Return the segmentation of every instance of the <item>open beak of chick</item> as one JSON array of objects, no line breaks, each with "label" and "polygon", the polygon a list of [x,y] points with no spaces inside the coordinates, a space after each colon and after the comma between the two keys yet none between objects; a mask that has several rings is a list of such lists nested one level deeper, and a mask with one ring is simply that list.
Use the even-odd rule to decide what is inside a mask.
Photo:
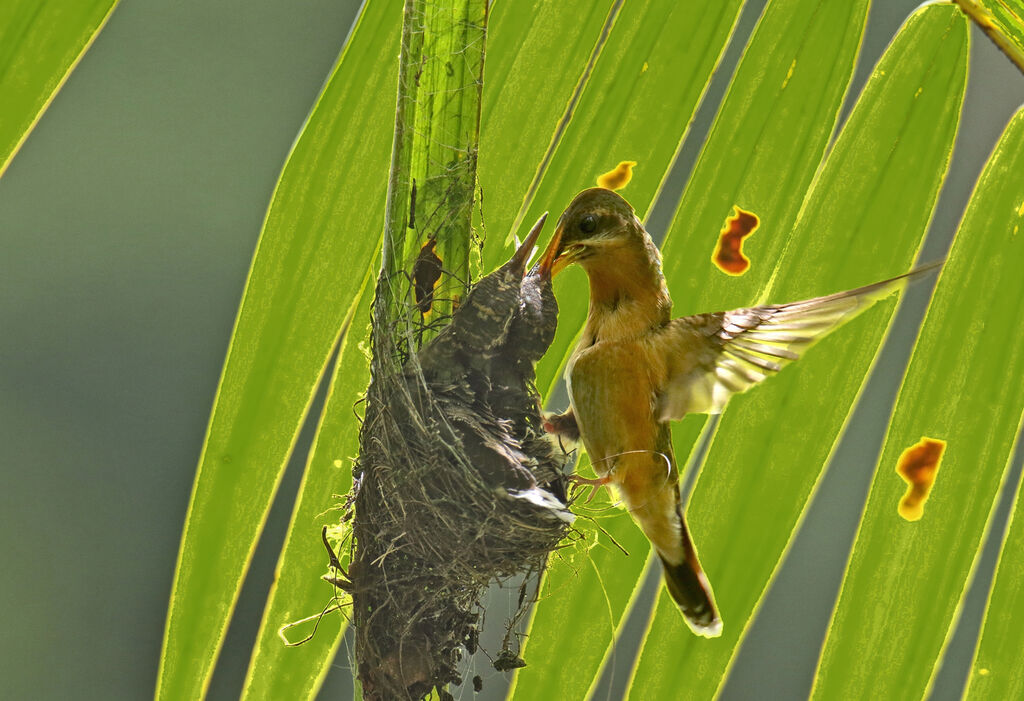
[{"label": "open beak of chick", "polygon": [[526,238],[515,252],[507,265],[517,272],[522,276],[525,274],[527,264],[535,249],[537,240],[545,222],[548,213],[546,211],[533,226]]}]

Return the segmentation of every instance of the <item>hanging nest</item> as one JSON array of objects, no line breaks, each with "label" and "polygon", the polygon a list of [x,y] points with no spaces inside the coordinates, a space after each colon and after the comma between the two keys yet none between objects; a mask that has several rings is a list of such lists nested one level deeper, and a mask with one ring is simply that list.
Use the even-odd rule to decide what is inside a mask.
[{"label": "hanging nest", "polygon": [[[378,325],[374,331],[374,376],[368,394],[355,481],[354,553],[346,587],[352,593],[358,672],[366,699],[419,699],[436,689],[444,699],[446,684],[461,682],[457,669],[463,654],[476,652],[483,594],[492,582],[542,571],[548,555],[569,532],[573,517],[566,507],[565,453],[544,434],[533,369],[555,336],[557,309],[549,275],[524,269],[541,227],[542,219],[509,262],[476,284],[441,333],[416,353],[402,352]],[[504,670],[524,664],[506,637],[505,647],[494,664]],[[412,330],[401,346],[412,347]],[[529,604],[520,593],[520,613]]]}]

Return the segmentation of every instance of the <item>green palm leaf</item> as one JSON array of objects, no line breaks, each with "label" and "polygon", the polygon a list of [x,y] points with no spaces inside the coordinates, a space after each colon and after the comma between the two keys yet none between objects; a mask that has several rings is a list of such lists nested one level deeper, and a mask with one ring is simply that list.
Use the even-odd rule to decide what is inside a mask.
[{"label": "green palm leaf", "polygon": [[[754,277],[762,286],[774,269],[761,265],[739,279],[723,275],[711,266],[711,254],[718,232],[735,203],[761,214],[765,231],[786,232],[823,153],[852,70],[868,4],[864,3],[838,5],[814,1],[773,3],[765,13],[747,49],[663,247],[666,277],[677,301],[677,314],[683,304],[689,311],[706,310],[731,293]],[[600,525],[631,554],[627,557],[606,541],[561,565],[555,561],[546,588],[548,595],[539,605],[526,650],[544,657],[573,654],[573,673],[538,673],[528,668],[519,674],[516,691],[527,690],[523,698],[551,695],[581,696],[590,688],[595,668],[591,657],[605,656],[640,576],[649,546],[625,513],[617,512],[615,517],[601,519]],[[704,417],[692,417],[674,431],[677,454],[688,455]],[[583,645],[560,633],[565,618],[581,621]],[[560,331],[580,327],[561,305]],[[794,120],[794,104],[817,107]],[[788,237],[777,235],[767,240],[783,248]],[[692,300],[700,291],[708,292],[702,306]],[[642,201],[630,194],[632,203],[643,211]],[[574,311],[582,318],[585,300]],[[569,686],[577,676],[582,679],[578,686]],[[794,180],[787,188],[777,183]],[[553,347],[549,357],[562,349]]]},{"label": "green palm leaf", "polygon": [[[737,397],[722,418],[687,512],[695,539],[723,610],[725,629],[722,638],[706,642],[691,635],[671,602],[661,596],[630,691],[638,698],[662,697],[685,685],[700,697],[711,696],[720,684],[745,627],[782,556],[876,354],[896,305],[884,301],[823,341],[795,366],[750,394]],[[773,301],[797,300],[885,278],[909,268],[919,247],[949,162],[966,78],[967,24],[953,7],[929,6],[912,16],[880,61],[809,193],[762,300]]]},{"label": "green palm leaf", "polygon": [[[379,0],[367,4],[349,41],[283,171],[256,253],[214,409],[184,533],[162,657],[158,697],[198,697],[207,684],[245,572],[280,476],[333,344],[346,320],[361,308],[353,305],[379,243],[391,133],[376,126],[393,123],[395,72],[402,3]],[[345,339],[344,380],[336,379],[318,438],[279,564],[279,581],[273,590],[245,685],[247,696],[304,696],[316,691],[344,628],[335,624],[305,650],[280,650],[277,628],[321,610],[331,595],[318,580],[320,564],[310,573],[312,553],[320,551],[316,516],[332,505],[331,495],[347,489],[334,463],[354,455],[355,425],[349,421],[352,394],[366,384],[364,361],[346,362],[366,338]],[[538,2],[533,15],[495,9],[494,24],[508,27],[505,41],[491,41],[487,68],[500,75],[515,70],[529,77],[523,86],[546,96],[520,108],[517,119],[547,126],[548,141],[595,44],[608,11],[598,8],[574,25],[555,57],[579,68],[573,76],[548,54],[523,51],[515,37],[535,19],[560,26],[580,17],[563,3]],[[484,109],[483,142],[494,129]],[[499,128],[510,115],[493,112]],[[314,451],[329,446],[329,459]],[[382,174],[379,179],[362,176],[363,171]]]},{"label": "green palm leaf", "polygon": [[36,0],[9,0],[0,5],[0,94],[3,100],[3,113],[0,119],[0,171],[1,175],[52,99],[112,13],[118,0],[62,0],[54,2],[40,2]]},{"label": "green palm leaf", "polygon": [[[1019,673],[1016,654],[1024,643],[1024,499],[1017,483],[1016,504],[1002,549],[998,568],[988,602],[985,620],[968,681],[965,697],[971,701],[996,698],[1018,698],[1024,695],[1024,677]],[[1014,448],[1019,452],[1020,444],[1019,440]],[[1018,144],[1018,153],[1024,152]]]},{"label": "green palm leaf", "polygon": [[[1019,113],[1008,128],[979,181],[938,284],[900,392],[823,653],[814,692],[815,699],[922,696],[933,675],[980,548],[1024,415],[1024,383],[1007,379],[1024,377],[1024,317],[1018,311],[1024,292],[1024,240],[1013,230],[1020,227],[1024,187],[1017,175],[1024,164],[1024,113]],[[947,442],[921,521],[907,522],[896,511],[907,485],[894,471],[901,454],[925,436]],[[1004,656],[997,653],[985,668],[1000,671],[990,678],[1004,688],[1013,682]],[[987,698],[1016,698],[1014,694],[995,693]],[[1013,569],[1012,558],[1003,558],[1003,567]]]},{"label": "green palm leaf", "polygon": [[[338,512],[329,508],[336,500],[334,495],[345,494],[351,487],[351,465],[358,446],[358,426],[352,410],[365,391],[369,369],[369,356],[362,342],[368,335],[372,287],[368,276],[343,336],[330,383],[328,394],[316,433],[317,438],[310,452],[285,543],[280,554],[274,583],[270,592],[244,684],[242,699],[312,698],[322,684],[346,626],[346,619],[339,614],[318,616],[325,609],[339,602],[334,586],[319,579],[321,572],[325,572],[325,552],[318,535],[321,528],[338,524]],[[282,637],[296,643],[311,635],[302,645],[291,647],[284,645]],[[347,566],[348,549],[338,548],[339,556]],[[299,621],[305,622],[283,631],[285,625]]]},{"label": "green palm leaf", "polygon": [[955,0],[959,7],[972,18],[975,22],[1018,68],[1024,71],[1024,2],[1020,0]]},{"label": "green palm leaf", "polygon": [[[553,202],[567,202],[581,186],[578,173],[583,173],[583,184],[592,184],[599,175],[624,160],[637,161],[636,174],[624,191],[640,215],[649,208],[685,130],[738,13],[738,3],[700,6],[640,3],[626,6],[582,96],[576,114],[562,138],[526,218],[530,221]],[[574,550],[559,552],[546,576],[542,596],[529,630],[525,654],[542,659],[574,659],[571,669],[529,668],[516,676],[514,697],[525,699],[546,697],[581,698],[591,685],[643,568],[646,541],[623,512],[604,512],[597,525],[583,519],[578,525],[585,538]],[[537,369],[539,387],[551,387],[586,313],[585,283],[579,270],[569,270],[554,285],[560,301],[559,324],[555,340]],[[675,42],[655,42],[662,35],[685,37],[685,43],[702,47],[702,51],[680,52]],[[564,636],[564,620],[578,621],[577,636]],[[623,110],[623,104],[650,105],[646,111]],[[598,529],[606,530],[611,537],[598,540]],[[619,546],[632,554],[624,561]]]},{"label": "green palm leaf", "polygon": [[[339,353],[245,684],[245,698],[313,698],[321,685],[346,624],[338,613],[325,617],[311,643],[286,649],[277,637],[280,626],[312,616],[331,603],[334,588],[318,579],[326,564],[319,528],[337,521],[334,495],[348,490],[358,427],[351,411],[366,385],[370,284],[377,267],[394,101],[402,2],[369,0],[283,171],[257,248],[211,419],[185,528],[169,613],[158,691],[160,698],[198,698],[204,693],[256,541],[288,456],[333,348]],[[869,1],[771,0],[745,51],[664,244],[665,271],[680,314],[826,294],[904,271],[914,260],[949,162],[966,76],[966,21],[952,5],[928,6],[913,15],[880,62],[829,156],[823,160],[860,46]],[[511,233],[518,223],[559,207],[620,161],[636,161],[635,177],[623,193],[642,215],[650,210],[736,22],[741,3],[673,3],[651,0],[585,4],[535,0],[529,6],[501,1],[491,7],[481,119],[477,221],[486,235],[479,266],[486,271],[508,255]],[[725,618],[725,635],[716,641],[696,640],[664,597],[656,609],[633,680],[634,698],[712,697],[719,689],[748,624],[789,542],[886,332],[895,304],[885,301],[815,348],[797,367],[733,402],[719,425],[688,510],[692,528]],[[558,552],[545,579],[523,654],[530,665],[515,677],[517,698],[582,698],[592,692],[646,563],[647,543],[622,510],[606,509],[580,524],[583,542]],[[559,336],[538,368],[538,387],[552,388],[586,309],[586,283],[576,270],[559,279]],[[746,245],[753,267],[741,278],[725,277],[709,261],[717,234],[735,204],[758,213],[762,226]],[[675,428],[678,455],[689,453],[705,420],[694,416]],[[286,632],[293,641],[311,630],[313,620]],[[978,539],[964,544],[965,578]],[[823,664],[823,685],[842,664]]]},{"label": "green palm leaf", "polygon": [[[169,609],[157,689],[158,699],[200,698],[203,694],[269,506],[317,384],[353,306],[379,244],[391,134],[375,127],[393,116],[400,2],[380,2],[369,5],[289,156],[271,203],[250,272],[215,402],[186,520]],[[352,177],[355,165],[380,177]],[[355,221],[363,223],[358,232],[351,230]]]}]

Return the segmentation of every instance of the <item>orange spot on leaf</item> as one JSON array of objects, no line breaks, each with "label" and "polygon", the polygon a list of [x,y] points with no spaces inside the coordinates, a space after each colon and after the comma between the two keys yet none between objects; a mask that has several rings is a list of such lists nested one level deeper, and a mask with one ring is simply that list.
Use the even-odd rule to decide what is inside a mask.
[{"label": "orange spot on leaf", "polygon": [[922,437],[921,441],[905,450],[898,460],[896,471],[908,485],[907,493],[901,498],[897,509],[900,516],[909,521],[918,521],[923,515],[924,504],[928,498],[936,476],[946,444],[944,440]]},{"label": "orange spot on leaf", "polygon": [[738,206],[734,206],[735,214],[727,219],[725,225],[721,230],[717,245],[712,257],[713,263],[721,270],[727,274],[737,276],[746,272],[750,265],[750,260],[743,253],[742,248],[744,239],[753,233],[759,227],[759,220],[756,214],[744,210]]},{"label": "orange spot on leaf", "polygon": [[618,190],[624,188],[630,181],[632,177],[632,168],[638,164],[634,161],[622,161],[612,170],[597,177],[597,186],[612,190]]}]

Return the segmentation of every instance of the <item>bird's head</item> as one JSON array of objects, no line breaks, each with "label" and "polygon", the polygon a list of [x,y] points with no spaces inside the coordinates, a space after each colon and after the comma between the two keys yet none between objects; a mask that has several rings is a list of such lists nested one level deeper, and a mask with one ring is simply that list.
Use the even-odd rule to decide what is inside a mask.
[{"label": "bird's head", "polygon": [[553,275],[573,263],[579,263],[587,270],[606,264],[613,265],[624,249],[644,250],[649,238],[629,203],[613,191],[603,188],[590,188],[579,193],[565,210],[559,219],[552,239],[541,259],[540,269]]}]

